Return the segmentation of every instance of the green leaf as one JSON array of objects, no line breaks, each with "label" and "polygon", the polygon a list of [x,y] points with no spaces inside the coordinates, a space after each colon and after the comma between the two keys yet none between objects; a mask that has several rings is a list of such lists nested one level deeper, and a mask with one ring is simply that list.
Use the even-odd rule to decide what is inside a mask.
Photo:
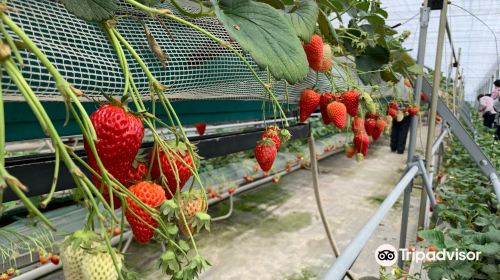
[{"label": "green leaf", "polygon": [[328,19],[326,15],[323,11],[319,11],[318,20],[318,25],[321,33],[324,37],[326,41],[332,45],[337,45],[339,41],[339,39],[334,28],[331,23]]},{"label": "green leaf", "polygon": [[[364,72],[368,72],[375,71],[380,69],[389,62],[389,58],[390,54],[388,50],[380,46],[372,47],[368,46],[363,54],[356,57],[355,59],[356,65],[359,71]],[[372,73],[360,73],[360,77],[365,84],[369,84],[373,79]]]},{"label": "green leaf", "polygon": [[99,22],[113,17],[115,13],[118,9],[118,7],[114,0],[62,0],[65,7],[68,11],[72,13],[79,18],[88,21]]},{"label": "green leaf", "polygon": [[220,0],[215,7],[215,11],[217,16],[228,32],[232,39],[236,40],[244,51],[248,52],[259,66],[263,68],[269,67],[270,72],[276,80],[284,79],[292,85],[303,80],[307,77],[309,70],[307,59],[301,43],[293,28],[282,12],[279,11],[266,4],[247,0]]},{"label": "green leaf", "polygon": [[139,2],[143,4],[151,7],[154,6],[158,5],[162,2],[159,0],[136,0]]},{"label": "green leaf", "polygon": [[285,8],[285,4],[282,1],[278,0],[257,0],[257,2],[260,2],[265,3],[277,9],[283,9]]},{"label": "green leaf", "polygon": [[427,273],[429,278],[432,280],[441,280],[444,274],[444,269],[440,267],[433,267],[429,269],[428,273]]},{"label": "green leaf", "polygon": [[487,255],[494,255],[500,253],[500,245],[497,243],[488,243],[484,245],[476,244],[474,244],[468,247],[472,250],[474,250],[482,252],[482,254]]},{"label": "green leaf", "polygon": [[290,21],[296,32],[297,36],[306,42],[309,42],[311,37],[314,33],[315,28],[319,13],[319,9],[315,1],[305,0],[300,0],[294,7],[290,13],[285,13],[286,18]]},{"label": "green leaf", "polygon": [[443,232],[436,230],[423,230],[418,232],[418,236],[431,243],[435,245],[438,250],[444,248],[445,246],[444,240],[445,240]]},{"label": "green leaf", "polygon": [[424,72],[423,67],[417,64],[415,64],[411,66],[406,69],[411,73],[415,74],[416,75],[424,75]]}]

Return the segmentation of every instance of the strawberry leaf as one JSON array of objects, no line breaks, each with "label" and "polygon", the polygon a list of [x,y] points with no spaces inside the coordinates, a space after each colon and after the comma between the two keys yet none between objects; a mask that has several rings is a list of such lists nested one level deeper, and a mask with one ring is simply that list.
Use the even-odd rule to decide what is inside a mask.
[{"label": "strawberry leaf", "polygon": [[179,211],[179,206],[172,200],[165,200],[160,207],[160,212],[169,219],[176,217],[178,217]]},{"label": "strawberry leaf", "polygon": [[118,7],[114,0],[62,0],[63,3],[66,9],[77,17],[84,20],[89,21],[97,22],[108,19],[114,16],[114,15],[118,9]]},{"label": "strawberry leaf", "polygon": [[303,80],[307,77],[309,69],[305,53],[292,25],[282,12],[275,9],[267,4],[248,0],[221,0],[217,1],[213,0],[215,8],[215,13],[228,32],[232,39],[236,40],[244,51],[248,52],[259,66],[263,68],[268,67],[273,77],[279,80],[284,79],[292,85]]},{"label": "strawberry leaf", "polygon": [[315,28],[318,17],[319,10],[318,6],[315,1],[305,0],[301,0],[292,8],[292,12],[288,13],[285,13],[286,18],[288,19],[294,28],[296,33],[299,38],[306,42],[309,42],[311,37],[314,33]]}]

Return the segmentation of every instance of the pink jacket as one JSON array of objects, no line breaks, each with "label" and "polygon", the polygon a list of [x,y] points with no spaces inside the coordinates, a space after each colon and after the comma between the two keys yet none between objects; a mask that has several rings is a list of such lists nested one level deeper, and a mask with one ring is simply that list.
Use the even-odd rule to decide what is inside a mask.
[{"label": "pink jacket", "polygon": [[485,97],[480,98],[479,103],[479,111],[483,114],[488,113],[492,114],[496,114],[496,112],[494,109],[494,100],[493,98],[488,96],[483,96]]}]

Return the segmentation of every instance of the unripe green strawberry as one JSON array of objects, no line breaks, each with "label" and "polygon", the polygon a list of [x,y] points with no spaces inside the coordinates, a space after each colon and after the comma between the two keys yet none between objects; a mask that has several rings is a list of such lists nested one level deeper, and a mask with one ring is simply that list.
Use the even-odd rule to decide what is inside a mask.
[{"label": "unripe green strawberry", "polygon": [[114,280],[118,279],[118,274],[116,269],[121,270],[123,266],[123,255],[119,254],[115,249],[115,253],[117,264],[117,269],[114,264],[111,256],[104,245],[92,249],[84,255],[84,260],[81,264],[81,268],[82,274],[84,280]]},{"label": "unripe green strawberry", "polygon": [[315,34],[311,37],[310,42],[303,45],[304,51],[305,51],[310,68],[311,68],[316,71],[320,70],[322,65],[323,59],[323,41],[321,36]]},{"label": "unripe green strawberry", "polygon": [[320,96],[318,93],[311,89],[305,89],[301,95],[299,103],[300,113],[300,122],[305,122],[310,115],[315,111],[318,106],[320,102]]},{"label": "unripe green strawberry", "polygon": [[273,164],[276,157],[277,152],[275,144],[270,138],[264,138],[258,142],[256,147],[255,150],[255,157],[261,168],[264,172],[268,172],[272,167]]},{"label": "unripe green strawberry", "polygon": [[[147,243],[154,237],[154,231],[151,227],[155,228],[158,226],[158,222],[152,217],[139,205],[134,202],[131,198],[127,197],[126,199],[128,208],[125,213],[126,218],[138,243]],[[155,208],[166,200],[165,192],[162,187],[156,184],[145,181],[142,181],[129,188],[130,192],[136,196],[139,200],[151,208]],[[142,222],[144,221],[151,226],[148,226]],[[137,218],[136,215],[140,217],[143,221]]]},{"label": "unripe green strawberry", "polygon": [[342,129],[345,127],[347,119],[347,112],[346,107],[343,103],[336,101],[334,101],[327,106],[327,112],[330,119],[334,125],[338,128]]}]

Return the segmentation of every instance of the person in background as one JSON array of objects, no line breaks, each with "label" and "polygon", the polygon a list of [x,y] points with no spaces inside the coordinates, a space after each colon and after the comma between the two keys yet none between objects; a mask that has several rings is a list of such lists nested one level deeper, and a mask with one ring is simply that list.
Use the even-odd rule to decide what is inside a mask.
[{"label": "person in background", "polygon": [[494,102],[494,110],[497,112],[495,120],[496,130],[496,139],[499,140],[500,140],[500,96],[498,96]]},{"label": "person in background", "polygon": [[496,80],[495,79],[494,85],[494,89],[491,95],[491,99],[492,97],[494,101],[495,100],[499,97],[500,97],[500,79]]},{"label": "person in background", "polygon": [[479,112],[482,114],[483,118],[483,125],[488,128],[493,128],[494,122],[495,122],[496,112],[493,106],[494,104],[494,100],[489,94],[485,95],[482,94],[478,95],[477,99],[479,103]]},{"label": "person in background", "polygon": [[[396,152],[399,154],[403,154],[405,150],[407,139],[412,117],[405,115],[402,119],[398,121],[397,117],[393,119],[391,132],[390,143],[390,147],[392,152]],[[412,96],[413,92],[412,84],[406,79],[402,85],[396,85],[396,90],[398,93],[401,92],[399,98],[402,103],[407,103]],[[399,109],[403,111],[403,108]]]}]

